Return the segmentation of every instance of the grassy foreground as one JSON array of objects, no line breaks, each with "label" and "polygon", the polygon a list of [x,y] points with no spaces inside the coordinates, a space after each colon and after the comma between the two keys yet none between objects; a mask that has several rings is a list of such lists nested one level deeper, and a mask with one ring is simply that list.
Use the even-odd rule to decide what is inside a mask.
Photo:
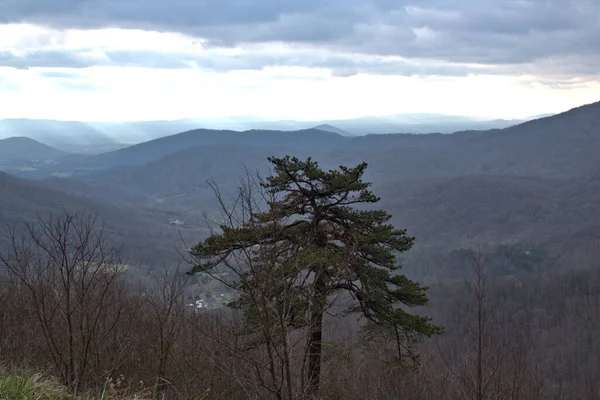
[{"label": "grassy foreground", "polygon": [[41,373],[33,372],[21,369],[9,369],[0,367],[0,400],[147,400],[162,400],[151,387],[136,394],[123,394],[114,388],[114,385],[108,381],[101,393],[95,394],[88,393],[74,396],[62,385],[55,379]]},{"label": "grassy foreground", "polygon": [[32,400],[62,400],[73,399],[66,389],[59,384],[53,379],[44,376],[38,373],[30,373],[25,371],[0,369],[0,400],[19,400],[23,399]]}]

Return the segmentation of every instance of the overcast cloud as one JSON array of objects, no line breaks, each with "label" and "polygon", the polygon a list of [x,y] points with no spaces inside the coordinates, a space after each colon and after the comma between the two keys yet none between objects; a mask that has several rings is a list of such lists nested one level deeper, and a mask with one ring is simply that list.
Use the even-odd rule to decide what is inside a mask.
[{"label": "overcast cloud", "polygon": [[[388,100],[373,88],[408,94],[410,99],[403,107],[418,107],[421,112],[442,112],[451,105],[481,115],[523,88],[519,102],[508,100],[513,110],[520,110],[523,105],[536,104],[542,112],[556,112],[566,105],[577,105],[594,97],[600,81],[600,0],[0,0],[0,90],[0,106],[12,109],[15,115],[26,115],[32,92],[40,101],[39,109],[51,114],[40,99],[71,98],[77,104],[83,93],[100,107],[113,107],[112,98],[132,94],[131,103],[139,104],[144,90],[152,90],[157,98],[180,97],[183,92],[209,91],[214,96],[223,94],[223,82],[237,82],[228,89],[228,97],[254,99],[268,92],[280,97],[304,87],[289,82],[300,79],[318,82],[305,94],[309,99],[314,91],[335,90],[339,97],[330,99],[330,104],[340,104],[346,93],[371,92],[352,103],[353,110],[390,108]],[[539,88],[581,90],[555,100]],[[152,114],[167,107],[154,102],[138,112]],[[314,102],[308,105],[298,98],[304,112],[321,111]],[[258,112],[273,109],[274,104],[256,104]],[[181,104],[169,103],[174,115],[182,109]],[[431,107],[434,93],[440,109],[421,109]],[[252,100],[239,101],[241,113]],[[219,77],[220,86],[206,87]],[[217,114],[223,107],[209,104]],[[421,104],[415,100],[416,94],[422,95]],[[78,93],[70,98],[66,93]]]},{"label": "overcast cloud", "polygon": [[[177,32],[202,39],[202,45],[209,47],[233,46],[248,43],[282,42],[343,52],[441,60],[457,63],[500,64],[517,64],[552,58],[576,58],[586,63],[600,60],[600,2],[596,0],[425,0],[417,1],[391,0],[168,0],[0,0],[0,23],[34,23],[59,29],[80,28],[88,29],[112,27]],[[31,61],[36,64],[44,62],[38,58]]]}]

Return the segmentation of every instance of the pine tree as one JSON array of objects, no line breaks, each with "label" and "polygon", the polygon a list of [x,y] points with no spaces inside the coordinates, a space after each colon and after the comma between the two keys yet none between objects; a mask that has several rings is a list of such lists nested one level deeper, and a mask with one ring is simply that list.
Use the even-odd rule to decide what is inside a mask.
[{"label": "pine tree", "polygon": [[[345,293],[345,304],[348,313],[358,313],[365,317],[371,332],[389,333],[398,340],[399,356],[401,349],[401,336],[410,340],[442,332],[428,318],[408,313],[407,307],[427,304],[426,288],[402,275],[396,254],[410,250],[414,240],[405,230],[397,229],[389,222],[391,217],[386,211],[373,209],[365,206],[380,201],[370,190],[371,184],[362,180],[367,164],[362,163],[353,168],[341,166],[336,170],[324,171],[310,158],[305,161],[287,156],[283,158],[269,158],[275,173],[260,184],[269,195],[266,210],[254,211],[237,226],[225,226],[192,249],[191,253],[197,263],[190,273],[211,271],[227,260],[238,250],[250,251],[253,266],[238,276],[237,286],[240,296],[233,306],[243,309],[248,320],[248,329],[256,328],[257,302],[248,295],[254,287],[261,286],[261,293],[282,305],[281,294],[286,294],[286,325],[307,330],[306,356],[308,360],[307,380],[309,391],[316,393],[320,385],[323,327],[324,313]],[[237,257],[235,263],[239,267],[242,262]]]}]

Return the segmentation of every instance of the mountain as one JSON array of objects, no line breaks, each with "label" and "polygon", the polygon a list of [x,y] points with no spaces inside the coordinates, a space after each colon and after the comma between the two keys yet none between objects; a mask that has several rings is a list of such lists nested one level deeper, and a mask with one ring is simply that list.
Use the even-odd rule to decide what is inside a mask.
[{"label": "mountain", "polygon": [[84,122],[70,121],[39,120],[21,119],[4,119],[0,121],[0,138],[5,138],[17,136],[30,138],[65,152],[72,153],[96,153],[113,150],[123,146],[117,138],[108,133],[106,127]]},{"label": "mountain", "polygon": [[[160,208],[194,211],[205,211],[214,206],[214,193],[208,182],[210,180],[220,186],[224,194],[229,198],[236,194],[237,185],[244,176],[246,170],[253,175],[259,172],[263,175],[268,172],[269,163],[266,159],[270,156],[282,156],[292,153],[300,157],[314,156],[314,151],[306,150],[302,151],[291,148],[265,147],[256,147],[237,145],[208,145],[194,147],[180,151],[143,165],[119,168],[96,173],[86,181],[86,185],[100,185],[121,191],[113,195],[117,198],[134,198],[138,201],[152,204]],[[111,190],[104,188],[105,193]]]},{"label": "mountain", "polygon": [[24,137],[13,137],[5,139],[0,139],[0,166],[9,163],[18,163],[22,162],[29,163],[35,163],[55,160],[66,155],[64,152],[38,142],[32,139]]},{"label": "mountain", "polygon": [[23,180],[7,174],[0,172],[0,218],[4,223],[12,224],[35,219],[37,215],[43,215],[51,212],[55,212],[59,211],[63,208],[74,211],[80,211],[86,209],[101,209],[110,215],[115,214],[118,220],[126,221],[129,219],[127,215],[115,208],[106,211],[106,206],[96,201],[72,196],[65,193],[40,186],[37,182]]},{"label": "mountain", "polygon": [[195,120],[198,127],[217,129],[246,130],[251,129],[298,130],[325,125],[330,125],[343,130],[345,135],[356,136],[370,134],[403,133],[451,133],[459,130],[476,129],[490,129],[507,127],[524,121],[522,120],[499,120],[461,116],[421,113],[423,114],[401,114],[385,116],[370,116],[346,119],[311,121],[279,120],[264,120],[248,117],[233,117]]},{"label": "mountain", "polygon": [[499,129],[514,125],[524,121],[520,120],[492,120],[462,116],[457,116],[434,114],[399,114],[397,115],[374,117],[362,117],[354,119],[324,121],[324,123],[333,125],[354,135],[401,133],[414,133],[418,134],[429,133],[451,133],[463,130],[476,130]]},{"label": "mountain", "polygon": [[[399,134],[347,137],[317,129],[290,132],[272,131],[227,131],[195,130],[157,139],[115,151],[93,156],[69,155],[52,164],[38,168],[39,177],[45,177],[58,173],[78,179],[53,178],[40,181],[36,185],[105,203],[119,203],[121,208],[146,210],[149,222],[157,215],[170,215],[199,227],[203,211],[212,214],[217,206],[208,180],[214,180],[230,200],[245,169],[268,173],[267,156],[288,154],[304,157],[311,156],[327,169],[367,161],[369,165],[365,179],[372,181],[375,190],[382,198],[382,206],[394,213],[394,223],[406,228],[418,238],[417,248],[445,249],[478,244],[488,245],[524,242],[559,248],[563,235],[581,237],[600,228],[600,216],[596,206],[600,201],[600,174],[597,154],[600,150],[600,102],[506,128],[483,131],[463,131],[452,134]],[[588,241],[586,251],[592,252],[593,245]]]},{"label": "mountain", "polygon": [[[265,119],[249,116],[154,121],[124,122],[91,122],[24,119],[0,119],[0,139],[15,136],[23,136],[28,137],[66,152],[75,153],[96,154],[187,131],[199,129],[214,130],[233,130],[237,131],[260,130],[298,131],[320,127],[324,130],[337,133],[343,136],[388,133],[451,133],[459,130],[503,128],[524,121],[510,120],[491,120],[479,118],[433,114],[399,114],[390,116],[370,117],[336,120],[310,121],[279,120]],[[333,131],[329,126],[335,127]]]},{"label": "mountain", "polygon": [[[407,179],[482,173],[511,174],[528,176],[569,177],[580,177],[598,170],[597,154],[600,150],[600,102],[569,110],[564,113],[531,121],[503,129],[458,132],[450,135],[373,135],[352,139],[352,150],[337,151],[327,158],[336,164],[343,160],[364,159],[372,164],[371,173],[381,175],[383,179]],[[400,171],[399,175],[393,177],[389,175],[390,170]]]},{"label": "mountain", "polygon": [[191,147],[213,145],[219,145],[224,146],[231,145],[274,148],[282,146],[286,147],[310,149],[317,148],[333,149],[340,145],[345,139],[336,134],[313,129],[287,132],[258,130],[253,130],[241,132],[224,130],[220,131],[199,129],[146,142],[120,150],[91,157],[92,163],[98,166],[140,165]]},{"label": "mountain", "polygon": [[351,136],[350,132],[344,131],[344,130],[328,124],[322,124],[312,128],[312,129],[335,133],[342,136]]},{"label": "mountain", "polygon": [[141,166],[179,152],[202,146],[237,146],[270,149],[282,148],[297,151],[307,151],[332,166],[364,159],[373,165],[368,172],[374,176],[380,175],[382,180],[391,178],[390,171],[399,171],[392,179],[402,180],[440,176],[454,176],[484,172],[505,174],[577,176],[581,173],[597,168],[596,155],[600,147],[600,137],[598,133],[600,102],[560,114],[531,121],[506,128],[483,131],[462,131],[451,134],[396,134],[347,137],[331,132],[315,129],[285,132],[279,131],[251,130],[242,132],[225,130],[219,131],[202,129],[185,132],[149,141],[114,151],[92,156],[73,155],[65,157],[51,165],[44,166],[32,171],[23,171],[22,176],[38,178],[52,175],[88,177],[111,169]]},{"label": "mountain", "polygon": [[[6,226],[12,226],[35,220],[38,216],[44,218],[51,214],[57,214],[65,210],[69,212],[96,211],[105,225],[104,231],[107,239],[116,244],[123,246],[123,255],[126,261],[138,265],[151,265],[157,262],[170,262],[177,259],[176,247],[181,243],[180,230],[173,229],[168,223],[169,219],[177,216],[171,213],[163,213],[149,210],[142,206],[120,206],[109,204],[93,199],[68,194],[51,188],[46,184],[25,180],[0,172],[0,231],[4,230]],[[191,232],[183,232],[184,237]],[[193,233],[192,237],[196,237],[197,233]]]},{"label": "mountain", "polygon": [[[405,222],[427,241],[447,242],[435,235],[448,231],[446,238],[456,238],[456,244],[479,238],[494,242],[506,237],[511,240],[529,238],[552,231],[545,221],[553,221],[547,217],[565,214],[578,217],[571,220],[555,219],[555,223],[575,231],[588,222],[578,209],[585,209],[591,223],[600,223],[590,216],[596,215],[591,206],[599,197],[600,189],[593,179],[599,168],[597,155],[600,150],[600,102],[500,130],[459,132],[451,135],[373,135],[353,138],[331,137],[332,141],[318,148],[297,146],[290,142],[279,148],[269,146],[250,135],[251,143],[226,139],[210,146],[200,144],[128,170],[115,171],[111,184],[136,190],[138,195],[145,192],[151,198],[168,199],[183,208],[189,199],[207,199],[212,195],[204,185],[207,178],[213,178],[224,187],[231,187],[243,172],[243,166],[255,166],[265,171],[267,155],[291,154],[301,156],[311,155],[325,167],[334,168],[340,165],[351,165],[363,160],[369,162],[367,177],[381,193],[387,208],[394,211],[401,225]],[[153,146],[162,147],[168,137],[154,142]],[[560,207],[556,204],[572,204],[571,208]],[[172,139],[185,140],[183,134]],[[107,179],[97,175],[100,181]]]},{"label": "mountain", "polygon": [[539,243],[561,236],[565,237],[592,226],[600,227],[600,211],[596,206],[600,200],[600,178],[591,176],[575,179],[489,174],[475,174],[448,178],[436,178],[405,182],[400,190],[391,184],[380,184],[377,188],[384,207],[389,210],[400,225],[408,227],[417,238],[432,244],[457,247],[462,246],[473,246],[483,243],[513,243],[534,240]]},{"label": "mountain", "polygon": [[275,131],[253,130],[241,132],[233,131],[219,131],[201,129],[185,132],[153,140],[117,150],[96,155],[73,155],[62,158],[58,163],[31,171],[26,171],[21,175],[33,178],[47,177],[51,175],[66,176],[80,176],[91,175],[114,168],[142,165],[181,151],[200,146],[245,146],[253,148],[281,148],[323,150],[330,150],[341,146],[347,139],[337,134],[314,129],[287,132]]}]

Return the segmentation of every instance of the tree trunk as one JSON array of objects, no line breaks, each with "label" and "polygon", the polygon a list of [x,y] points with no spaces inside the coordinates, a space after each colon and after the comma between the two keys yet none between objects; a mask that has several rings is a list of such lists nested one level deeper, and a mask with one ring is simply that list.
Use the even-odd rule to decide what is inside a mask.
[{"label": "tree trunk", "polygon": [[309,361],[308,370],[308,388],[309,392],[313,398],[317,397],[320,384],[322,349],[322,338],[324,310],[326,299],[325,281],[322,276],[317,276],[315,283],[315,300],[313,304],[313,309],[311,314],[309,330],[310,329],[308,344]]},{"label": "tree trunk", "polygon": [[323,311],[321,309],[315,311],[311,317],[310,332],[308,347],[309,355],[308,378],[308,387],[311,394],[316,397],[320,383],[321,366],[322,344]]}]

